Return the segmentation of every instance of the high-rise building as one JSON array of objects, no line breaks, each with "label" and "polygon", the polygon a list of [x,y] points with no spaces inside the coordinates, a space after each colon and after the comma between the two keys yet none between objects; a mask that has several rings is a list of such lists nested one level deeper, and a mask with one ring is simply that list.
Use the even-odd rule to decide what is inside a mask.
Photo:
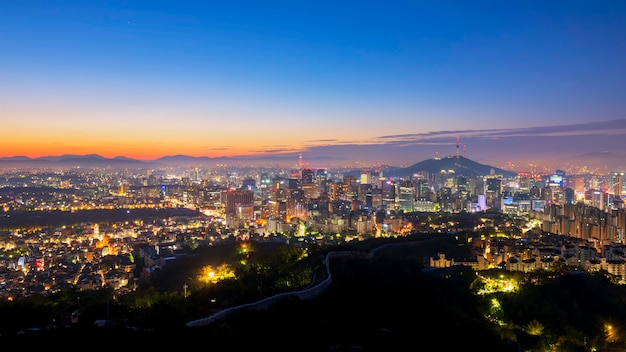
[{"label": "high-rise building", "polygon": [[314,181],[320,188],[321,193],[325,193],[329,192],[329,178],[328,171],[324,169],[317,169],[315,173],[315,181]]},{"label": "high-rise building", "polygon": [[554,187],[563,188],[566,183],[566,175],[565,171],[561,170],[556,170],[553,174],[549,176],[548,181],[548,185]]},{"label": "high-rise building", "polygon": [[585,192],[585,197],[584,204],[603,210],[608,207],[608,194],[601,190],[595,189],[590,189]]},{"label": "high-rise building", "polygon": [[360,184],[372,184],[372,181],[370,173],[368,170],[367,170],[360,172],[360,176],[359,180]]},{"label": "high-rise building", "polygon": [[528,193],[530,192],[531,184],[531,174],[528,172],[520,172],[519,171],[518,176],[519,191],[523,193]]},{"label": "high-rise building", "polygon": [[314,182],[314,172],[312,169],[308,168],[303,168],[301,174],[301,180],[302,184],[310,184]]},{"label": "high-rise building", "polygon": [[414,211],[414,207],[416,196],[416,189],[414,184],[409,180],[402,180],[399,185],[399,209],[403,211]]},{"label": "high-rise building", "polygon": [[585,180],[583,176],[579,175],[574,175],[576,176],[572,176],[568,177],[568,184],[567,182],[568,187],[572,188],[576,193],[584,193],[585,189]]},{"label": "high-rise building", "polygon": [[621,198],[623,194],[624,178],[624,172],[613,172],[612,175],[612,192],[614,196]]},{"label": "high-rise building", "polygon": [[328,180],[328,171],[325,169],[317,169],[315,173],[316,182],[319,184],[320,184],[323,182]]},{"label": "high-rise building", "polygon": [[249,205],[254,204],[254,195],[253,191],[245,189],[235,190],[231,189],[222,193],[222,201],[224,205],[226,214],[236,214],[238,206]]},{"label": "high-rise building", "polygon": [[575,204],[576,200],[575,190],[569,187],[568,187],[563,190],[564,203],[567,204]]}]

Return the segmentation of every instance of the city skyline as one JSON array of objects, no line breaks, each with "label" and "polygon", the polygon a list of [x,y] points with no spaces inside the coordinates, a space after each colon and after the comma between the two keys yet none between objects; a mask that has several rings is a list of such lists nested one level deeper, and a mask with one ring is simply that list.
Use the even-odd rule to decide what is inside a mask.
[{"label": "city skyline", "polygon": [[3,136],[0,140],[0,157],[98,154],[107,157],[123,156],[146,161],[173,155],[293,160],[300,154],[318,167],[326,163],[353,162],[409,165],[429,158],[460,153],[479,162],[500,166],[508,163],[565,163],[592,154],[619,160],[611,165],[626,165],[622,142],[626,136],[625,64],[626,5],[618,2],[455,2],[422,3],[400,2],[376,5],[353,2],[282,3],[278,2],[205,3],[181,2],[84,3],[71,1],[58,4],[39,2],[5,4],[0,14],[0,27],[5,34],[1,69],[0,104],[3,108]]}]

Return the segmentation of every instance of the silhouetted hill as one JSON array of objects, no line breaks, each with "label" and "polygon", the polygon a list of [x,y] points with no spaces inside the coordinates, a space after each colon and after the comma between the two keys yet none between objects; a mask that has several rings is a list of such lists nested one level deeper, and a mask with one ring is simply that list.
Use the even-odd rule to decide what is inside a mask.
[{"label": "silhouetted hill", "polygon": [[430,173],[439,173],[443,170],[448,173],[452,172],[457,175],[461,175],[469,177],[485,176],[493,174],[509,177],[516,176],[518,172],[504,170],[493,166],[482,164],[462,156],[448,156],[444,158],[428,159],[405,168],[398,169],[395,171],[398,176],[409,176],[421,171],[426,171]]},{"label": "silhouetted hill", "polygon": [[[389,177],[410,177],[415,174],[421,173],[438,174],[444,171],[456,175],[462,175],[468,177],[473,177],[486,176],[491,174],[500,175],[507,177],[517,176],[517,172],[505,170],[493,166],[482,164],[462,156],[449,156],[444,158],[435,158],[422,161],[407,167],[401,168],[389,167],[383,170],[383,175]],[[356,175],[362,170],[357,170],[350,173]]]},{"label": "silhouetted hill", "polygon": [[0,158],[0,167],[27,168],[57,168],[80,167],[98,167],[102,168],[109,167],[139,167],[145,165],[142,161],[125,157],[119,156],[112,158],[108,158],[95,154],[83,155],[79,155],[67,154],[69,155],[52,156],[48,156],[36,158],[30,158],[21,156]]}]

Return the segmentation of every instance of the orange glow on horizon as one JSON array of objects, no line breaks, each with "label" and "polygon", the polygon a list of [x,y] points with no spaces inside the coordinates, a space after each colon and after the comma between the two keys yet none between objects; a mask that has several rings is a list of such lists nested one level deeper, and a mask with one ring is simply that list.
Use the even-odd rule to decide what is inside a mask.
[{"label": "orange glow on horizon", "polygon": [[[120,156],[145,161],[154,160],[165,156],[184,155],[194,157],[207,157],[211,158],[268,155],[261,151],[256,152],[250,151],[255,147],[239,146],[234,146],[226,148],[222,147],[210,149],[206,147],[183,145],[165,145],[156,143],[150,144],[111,144],[95,145],[92,143],[84,143],[74,140],[72,146],[62,145],[54,145],[41,143],[37,144],[32,142],[26,143],[12,143],[0,146],[2,151],[0,157],[11,157],[20,156],[32,158],[66,155],[87,155],[96,154],[106,158],[112,158]],[[207,150],[207,152],[201,152],[201,150]],[[282,153],[271,153],[277,155]],[[285,152],[293,152],[289,150]]]}]

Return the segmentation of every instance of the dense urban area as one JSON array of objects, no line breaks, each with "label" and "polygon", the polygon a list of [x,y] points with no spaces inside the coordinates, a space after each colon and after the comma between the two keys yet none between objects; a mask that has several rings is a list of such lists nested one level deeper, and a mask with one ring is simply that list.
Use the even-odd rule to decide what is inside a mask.
[{"label": "dense urban area", "polygon": [[[219,166],[208,168],[194,166],[137,169],[101,167],[5,169],[0,177],[0,310],[4,316],[0,332],[5,339],[67,337],[76,330],[93,334],[139,334],[145,331],[176,331],[186,338],[232,339],[241,345],[283,347],[281,331],[294,334],[295,325],[308,330],[302,343],[314,350],[412,350],[421,347],[449,348],[462,339],[467,346],[496,351],[576,351],[625,350],[626,328],[624,237],[626,226],[623,172],[569,174],[559,169],[549,173],[513,172],[491,167],[487,173],[462,172],[470,160],[458,155],[434,161],[454,163],[458,168],[419,169],[402,177],[383,167],[355,170],[309,168],[301,164],[290,169]],[[252,309],[242,318],[243,307],[263,300],[263,309]],[[343,314],[353,318],[329,318],[322,314]],[[297,311],[307,323],[288,314]],[[383,315],[371,307],[387,307]],[[439,340],[436,333],[456,338]],[[204,329],[196,336],[186,330]]]}]

